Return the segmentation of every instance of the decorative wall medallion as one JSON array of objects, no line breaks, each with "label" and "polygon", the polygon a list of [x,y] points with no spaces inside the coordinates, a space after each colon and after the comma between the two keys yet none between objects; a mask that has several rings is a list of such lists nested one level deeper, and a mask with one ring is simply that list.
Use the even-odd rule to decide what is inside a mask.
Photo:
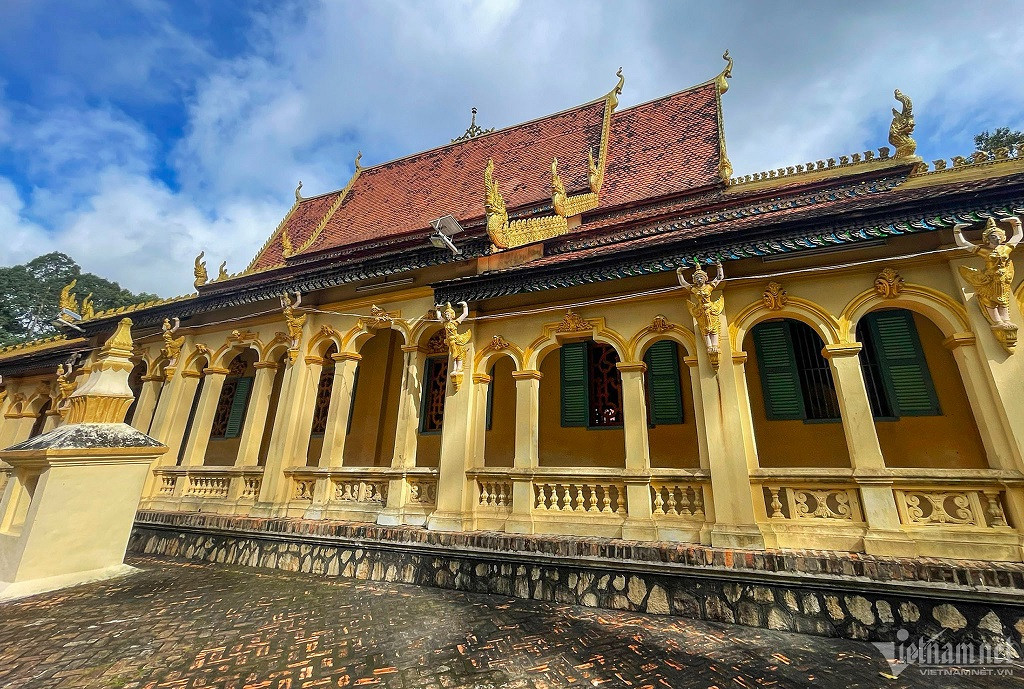
[{"label": "decorative wall medallion", "polygon": [[783,309],[788,303],[788,294],[781,284],[773,281],[767,285],[762,295],[762,299],[765,306],[768,310],[775,311]]},{"label": "decorative wall medallion", "polygon": [[891,299],[898,297],[903,292],[905,283],[903,279],[895,269],[887,267],[880,272],[874,283],[875,290],[882,298]]}]

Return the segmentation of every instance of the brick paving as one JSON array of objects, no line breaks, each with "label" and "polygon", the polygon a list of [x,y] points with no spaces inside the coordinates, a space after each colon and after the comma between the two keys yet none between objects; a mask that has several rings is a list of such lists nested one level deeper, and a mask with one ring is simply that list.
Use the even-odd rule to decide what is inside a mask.
[{"label": "brick paving", "polygon": [[150,558],[131,558],[143,571],[133,576],[0,605],[0,687],[240,688],[293,689],[321,687],[550,689],[557,687],[611,687],[662,688],[849,687],[1024,686],[1024,669],[1017,668],[1016,677],[928,678],[911,666],[895,680],[884,677],[889,667],[871,644],[666,617],[608,611],[395,584],[386,584]]}]

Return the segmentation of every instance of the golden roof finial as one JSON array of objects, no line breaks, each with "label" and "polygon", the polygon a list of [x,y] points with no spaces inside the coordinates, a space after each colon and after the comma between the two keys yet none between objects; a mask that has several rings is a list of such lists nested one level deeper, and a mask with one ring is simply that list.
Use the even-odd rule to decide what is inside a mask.
[{"label": "golden roof finial", "polygon": [[557,158],[553,158],[551,168],[552,180],[551,184],[552,194],[552,202],[555,213],[560,216],[566,217],[566,211],[567,193],[563,182],[557,171]]},{"label": "golden roof finial", "polygon": [[73,313],[78,313],[79,308],[76,294],[72,293],[72,291],[78,282],[76,277],[62,289],[59,296],[59,307],[61,310],[60,319],[66,321],[72,318],[64,313],[65,309]]},{"label": "golden roof finial", "polygon": [[727,80],[732,78],[732,72],[734,61],[729,54],[729,50],[726,50],[723,54],[723,59],[727,61],[727,65],[725,68],[715,79],[719,94],[723,94],[728,91],[729,87]]},{"label": "golden roof finial", "polygon": [[125,415],[135,397],[128,384],[128,376],[134,365],[130,359],[133,353],[133,343],[131,335],[132,320],[123,317],[112,335],[102,347],[86,381],[69,398],[68,424],[85,423],[122,423]]},{"label": "golden roof finial", "polygon": [[294,193],[295,195],[295,202],[297,203],[303,201],[304,197],[301,196],[300,192],[302,188],[303,184],[300,179]]},{"label": "golden roof finial", "polygon": [[360,163],[361,158],[362,154],[361,151],[357,151],[357,154],[354,161],[354,167],[357,172],[363,169]]},{"label": "golden roof finial", "polygon": [[468,140],[494,131],[494,128],[484,129],[478,126],[475,120],[478,108],[474,107],[471,110],[471,124],[464,133],[460,136],[451,140],[452,143]]},{"label": "golden roof finial", "polygon": [[895,157],[900,158],[913,156],[916,150],[916,142],[911,136],[915,127],[915,122],[912,110],[912,100],[898,89],[894,89],[894,96],[902,105],[902,112],[892,108],[893,117],[888,140],[896,148]]},{"label": "golden roof finial", "polygon": [[194,271],[195,280],[193,285],[197,288],[207,283],[208,281],[208,275],[206,267],[206,263],[202,260],[205,254],[205,251],[201,251],[195,258]]}]

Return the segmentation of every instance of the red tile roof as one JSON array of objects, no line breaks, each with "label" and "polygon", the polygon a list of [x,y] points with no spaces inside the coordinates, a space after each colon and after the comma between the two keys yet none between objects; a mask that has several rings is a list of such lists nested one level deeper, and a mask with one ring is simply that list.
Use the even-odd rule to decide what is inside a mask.
[{"label": "red tile roof", "polygon": [[[606,101],[602,98],[574,109],[362,170],[338,209],[327,219],[322,231],[301,253],[306,254],[427,231],[431,220],[450,213],[463,223],[483,219],[484,183],[482,174],[489,158],[494,160],[496,179],[512,216],[516,209],[550,203],[550,164],[553,157],[559,158],[559,172],[569,193],[587,192],[587,151],[599,152]],[[708,83],[615,113],[611,122],[605,179],[599,207],[603,209],[673,195],[719,183],[719,129],[717,95],[715,83]],[[293,247],[300,250],[342,195],[340,191],[301,201],[284,223]],[[274,236],[252,265],[257,269],[278,265],[283,261],[279,236]]]}]

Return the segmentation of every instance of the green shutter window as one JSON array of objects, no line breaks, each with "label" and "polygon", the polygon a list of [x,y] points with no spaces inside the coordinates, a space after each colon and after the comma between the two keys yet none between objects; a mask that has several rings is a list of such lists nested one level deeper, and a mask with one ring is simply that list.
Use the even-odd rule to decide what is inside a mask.
[{"label": "green shutter window", "polygon": [[232,401],[224,438],[235,438],[239,436],[242,428],[253,381],[253,377],[242,377],[237,380],[236,385],[235,393]]},{"label": "green shutter window", "polygon": [[650,401],[650,411],[651,421],[654,425],[683,423],[684,417],[677,343],[669,340],[653,343],[645,354],[644,361],[647,367],[646,378]]},{"label": "green shutter window", "polygon": [[566,427],[586,427],[588,423],[589,395],[588,370],[588,343],[586,341],[563,344],[560,349],[561,399],[561,426]]},{"label": "green shutter window", "polygon": [[887,395],[897,416],[921,416],[942,415],[932,379],[930,375],[911,312],[901,309],[874,312],[865,316],[871,333],[882,370]]},{"label": "green shutter window", "polygon": [[786,321],[760,323],[753,330],[753,336],[762,386],[766,416],[772,420],[802,420],[806,418],[804,403],[789,325]]},{"label": "green shutter window", "polygon": [[488,385],[486,403],[486,412],[485,429],[488,431],[492,430],[493,420],[494,392],[495,381],[494,378],[495,366],[492,366],[489,372],[489,375],[491,379]]}]

